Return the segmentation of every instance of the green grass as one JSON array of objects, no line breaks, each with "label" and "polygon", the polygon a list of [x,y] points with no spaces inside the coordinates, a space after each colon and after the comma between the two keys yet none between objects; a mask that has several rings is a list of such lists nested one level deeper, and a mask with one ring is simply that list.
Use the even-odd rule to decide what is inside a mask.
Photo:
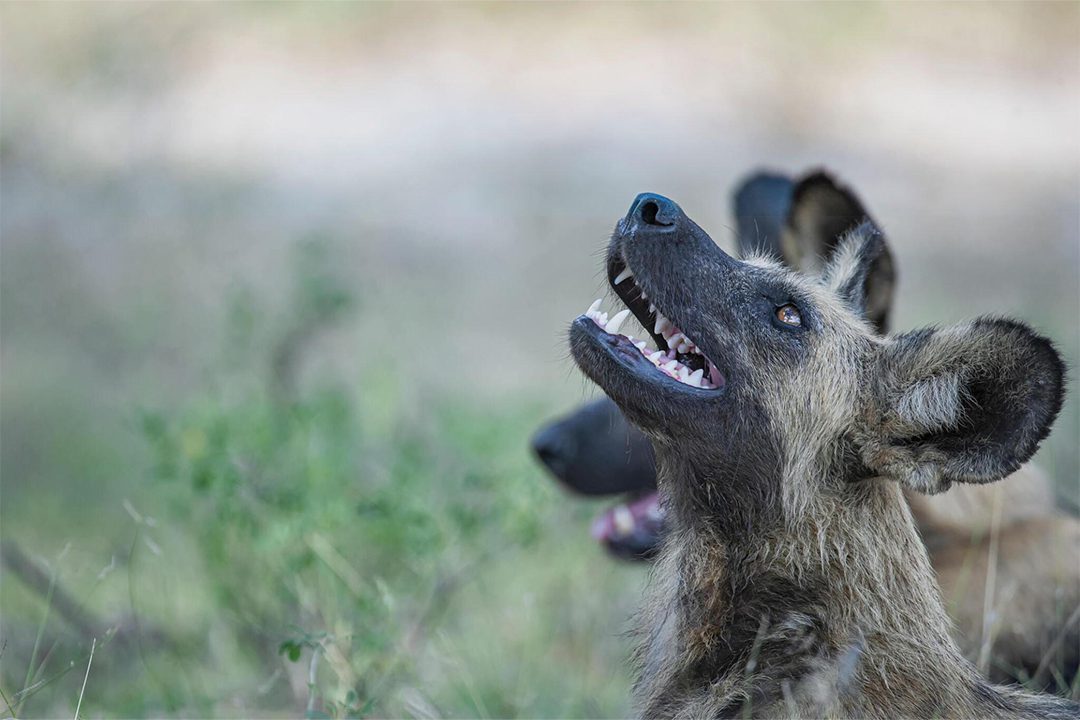
[{"label": "green grass", "polygon": [[[15,580],[3,584],[7,640],[0,683],[17,717],[63,714],[174,715],[306,714],[310,716],[617,716],[627,712],[626,623],[636,599],[641,570],[612,563],[586,536],[589,508],[570,502],[537,467],[527,452],[527,437],[551,409],[540,397],[482,401],[452,390],[411,397],[394,372],[374,368],[355,378],[292,376],[311,336],[357,309],[319,242],[301,244],[290,311],[272,321],[248,299],[229,311],[221,360],[206,375],[203,389],[169,405],[130,408],[124,428],[138,445],[129,465],[140,481],[110,509],[90,501],[64,536],[79,550],[50,560],[53,579],[132,640],[81,637]],[[44,550],[28,521],[57,534],[56,523],[33,511],[4,528],[33,552]],[[250,367],[271,367],[260,377]]]}]

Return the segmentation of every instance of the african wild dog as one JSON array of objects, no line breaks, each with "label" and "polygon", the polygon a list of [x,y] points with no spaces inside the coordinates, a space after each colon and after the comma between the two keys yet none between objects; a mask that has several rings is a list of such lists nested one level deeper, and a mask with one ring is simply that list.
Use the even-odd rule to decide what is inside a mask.
[{"label": "african wild dog", "polygon": [[929,561],[900,488],[935,494],[955,483],[985,483],[1003,478],[1032,455],[1061,407],[1064,383],[1062,362],[1051,344],[1020,322],[985,317],[959,326],[880,337],[863,317],[867,307],[866,278],[883,250],[881,237],[870,222],[849,233],[817,281],[763,257],[741,262],[726,255],[672,200],[644,193],[618,224],[609,247],[606,273],[616,293],[653,336],[659,350],[643,349],[617,332],[626,310],[609,320],[595,305],[571,325],[570,344],[576,363],[652,441],[670,523],[643,616],[637,698],[644,716],[735,716],[1075,717],[1080,708],[1054,696],[1039,696],[988,685],[955,646]]},{"label": "african wild dog", "polygon": [[[933,499],[909,489],[904,492],[936,573],[962,650],[997,682],[1025,681],[1029,686],[1069,694],[1080,662],[1080,568],[1075,558],[1080,542],[1080,521],[1055,509],[1051,480],[1027,464],[1007,482],[984,486],[960,484]],[[656,488],[655,462],[650,444],[641,432],[628,423],[611,400],[603,397],[546,426],[534,437],[534,449],[551,472],[569,487],[588,496],[629,495],[602,513],[593,525],[593,535],[617,557],[651,559],[658,551],[664,520]],[[868,216],[856,195],[818,171],[796,182],[779,175],[758,173],[742,184],[733,197],[740,255],[763,251],[776,256],[790,266],[811,271],[832,257],[838,238]],[[881,333],[887,329],[894,278],[891,257],[880,258],[864,284],[873,301],[868,318]]]}]

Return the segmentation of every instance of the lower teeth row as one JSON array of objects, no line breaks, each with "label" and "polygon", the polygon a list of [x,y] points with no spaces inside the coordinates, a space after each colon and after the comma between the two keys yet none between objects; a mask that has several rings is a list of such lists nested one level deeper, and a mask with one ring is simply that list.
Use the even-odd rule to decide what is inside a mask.
[{"label": "lower teeth row", "polygon": [[[631,336],[625,335],[642,354],[647,359],[662,372],[684,384],[705,389],[712,389],[716,387],[709,378],[704,377],[704,369],[691,370],[676,359],[677,352],[685,353],[692,352],[700,354],[696,347],[680,333],[674,333],[682,340],[676,348],[670,349],[666,352],[650,349],[645,341],[636,340]],[[585,314],[606,332],[616,335],[623,322],[630,313],[629,309],[623,309],[609,320],[607,313],[600,312],[599,308],[602,301],[598,299],[589,308]],[[669,337],[665,332],[665,338]]]}]

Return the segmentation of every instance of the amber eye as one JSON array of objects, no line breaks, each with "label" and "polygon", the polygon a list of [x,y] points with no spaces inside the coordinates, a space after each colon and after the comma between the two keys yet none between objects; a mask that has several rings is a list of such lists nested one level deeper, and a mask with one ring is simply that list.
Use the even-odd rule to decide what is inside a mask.
[{"label": "amber eye", "polygon": [[800,313],[797,307],[792,304],[787,304],[778,308],[776,312],[776,316],[779,321],[787,325],[794,326],[801,326],[802,322]]}]

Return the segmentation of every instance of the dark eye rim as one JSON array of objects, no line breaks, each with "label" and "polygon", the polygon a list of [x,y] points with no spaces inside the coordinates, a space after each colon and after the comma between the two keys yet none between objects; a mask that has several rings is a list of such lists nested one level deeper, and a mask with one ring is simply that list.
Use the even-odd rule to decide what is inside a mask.
[{"label": "dark eye rim", "polygon": [[[784,330],[792,332],[805,330],[804,314],[800,307],[794,302],[789,301],[775,305],[772,311],[771,318],[774,325]],[[794,324],[787,323],[779,319],[779,312],[786,307],[790,307],[794,309],[799,317],[799,324]]]}]

